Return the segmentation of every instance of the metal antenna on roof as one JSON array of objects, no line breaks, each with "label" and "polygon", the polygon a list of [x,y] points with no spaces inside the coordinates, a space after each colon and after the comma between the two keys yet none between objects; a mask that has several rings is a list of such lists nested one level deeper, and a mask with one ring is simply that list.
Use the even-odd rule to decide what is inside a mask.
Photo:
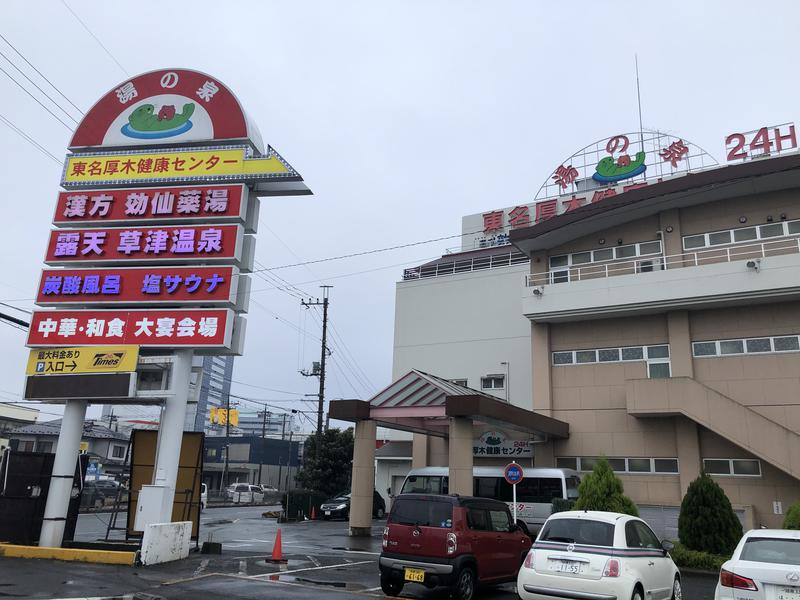
[{"label": "metal antenna on roof", "polygon": [[638,63],[638,56],[636,53],[635,56],[636,86],[637,91],[638,113],[639,119],[640,139],[641,151],[644,152],[643,136],[642,113],[641,103],[640,88],[639,76]]}]

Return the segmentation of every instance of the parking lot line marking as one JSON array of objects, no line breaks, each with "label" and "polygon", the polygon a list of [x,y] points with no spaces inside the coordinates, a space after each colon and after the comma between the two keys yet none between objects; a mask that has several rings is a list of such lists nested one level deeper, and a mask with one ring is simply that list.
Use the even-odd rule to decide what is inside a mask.
[{"label": "parking lot line marking", "polygon": [[228,543],[223,543],[224,546],[228,548],[237,548],[248,547],[253,546],[253,544],[247,543],[238,543],[240,544],[232,543],[234,544]]},{"label": "parking lot line marking", "polygon": [[246,575],[247,573],[247,561],[245,560],[240,560],[239,563],[239,570],[238,574],[241,575]]},{"label": "parking lot line marking", "polygon": [[[376,561],[362,561],[350,563],[343,563],[318,567],[311,567],[284,571],[278,575],[284,575],[302,572],[320,570],[354,566],[366,564],[371,564]],[[273,577],[277,574],[265,574],[250,576],[249,579],[261,579]]]},{"label": "parking lot line marking", "polygon": [[320,567],[321,565],[320,561],[318,559],[311,555],[307,555],[307,556],[312,563],[317,567]]}]

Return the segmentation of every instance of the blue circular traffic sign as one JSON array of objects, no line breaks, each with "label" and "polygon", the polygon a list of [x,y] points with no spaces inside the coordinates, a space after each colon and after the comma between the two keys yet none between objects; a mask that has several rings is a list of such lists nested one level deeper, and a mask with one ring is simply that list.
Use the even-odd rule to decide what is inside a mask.
[{"label": "blue circular traffic sign", "polygon": [[524,474],[522,467],[519,464],[513,463],[506,465],[504,472],[504,477],[507,482],[512,485],[515,485],[523,480]]}]

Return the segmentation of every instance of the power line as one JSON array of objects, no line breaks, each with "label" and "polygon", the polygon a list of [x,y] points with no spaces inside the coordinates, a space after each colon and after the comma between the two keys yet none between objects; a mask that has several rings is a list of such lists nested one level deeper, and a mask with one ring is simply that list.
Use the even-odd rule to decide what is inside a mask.
[{"label": "power line", "polygon": [[43,147],[30,136],[1,114],[0,115],[0,120],[21,137],[31,144],[39,151],[53,160],[57,164],[61,165],[62,163],[58,158]]},{"label": "power line", "polygon": [[460,234],[435,238],[398,245],[376,249],[323,258],[290,264],[264,268],[263,271],[271,271],[326,262],[385,252],[410,247],[466,236],[479,231],[467,232]]},{"label": "power line", "polygon": [[30,83],[38,90],[49,100],[56,106],[70,119],[77,125],[80,122],[76,119],[34,81],[1,51],[0,50],[0,55]]},{"label": "power line", "polygon": [[25,87],[20,83],[7,71],[1,66],[0,70],[13,82],[43,108],[60,123],[69,131],[72,131],[72,127],[66,123],[37,98]]},{"label": "power line", "polygon": [[5,306],[14,310],[31,315],[33,314],[32,311],[25,309],[13,306],[13,305],[5,303],[6,302],[0,302],[0,305]]},{"label": "power line", "polygon": [[106,53],[111,58],[128,78],[130,75],[109,50],[91,30],[86,24],[68,5],[65,0],[62,0],[62,3],[67,9],[83,27]]},{"label": "power line", "polygon": [[0,33],[0,38],[9,46],[13,49],[15,53],[19,56],[62,97],[82,115],[85,113],[73,102],[39,70],[6,38]]}]

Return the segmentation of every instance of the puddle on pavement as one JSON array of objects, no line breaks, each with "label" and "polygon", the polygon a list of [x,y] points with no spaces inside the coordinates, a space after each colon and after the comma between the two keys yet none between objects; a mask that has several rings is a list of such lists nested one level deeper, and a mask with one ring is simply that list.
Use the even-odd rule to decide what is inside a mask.
[{"label": "puddle on pavement", "polygon": [[277,581],[287,583],[309,584],[326,587],[331,587],[348,591],[364,591],[368,586],[358,583],[339,581],[322,581],[288,575],[274,574],[269,577],[269,581]]}]

